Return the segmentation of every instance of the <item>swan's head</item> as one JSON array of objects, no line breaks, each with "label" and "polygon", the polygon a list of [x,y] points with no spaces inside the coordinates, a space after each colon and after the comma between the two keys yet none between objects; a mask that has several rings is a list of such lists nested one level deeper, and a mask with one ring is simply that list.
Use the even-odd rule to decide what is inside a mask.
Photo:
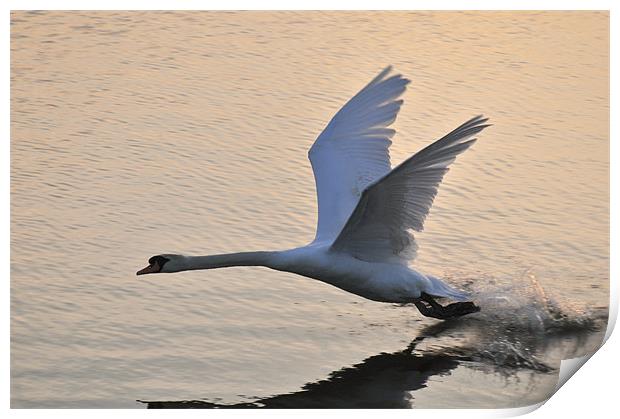
[{"label": "swan's head", "polygon": [[149,265],[142,269],[137,272],[136,275],[150,274],[155,273],[168,273],[177,272],[183,269],[183,263],[185,259],[184,255],[166,254],[152,256],[148,261]]}]

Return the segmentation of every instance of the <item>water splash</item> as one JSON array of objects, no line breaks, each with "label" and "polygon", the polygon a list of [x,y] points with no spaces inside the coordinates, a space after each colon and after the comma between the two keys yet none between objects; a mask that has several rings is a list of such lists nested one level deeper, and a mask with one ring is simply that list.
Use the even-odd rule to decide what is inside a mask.
[{"label": "water splash", "polygon": [[482,276],[476,279],[468,278],[461,285],[474,295],[475,302],[481,306],[482,310],[475,318],[481,322],[500,325],[508,332],[526,332],[536,335],[556,333],[587,331],[594,331],[600,329],[606,319],[606,314],[582,307],[570,300],[553,296],[543,288],[541,282],[530,269],[515,277],[500,277]]},{"label": "water splash", "polygon": [[517,276],[507,277],[496,277],[484,275],[475,278],[459,275],[449,278],[449,282],[458,284],[474,296],[474,300],[481,308],[480,312],[447,322],[433,324],[424,333],[427,337],[438,338],[453,336],[456,332],[463,337],[452,349],[453,354],[471,360],[470,367],[495,372],[505,377],[514,376],[517,371],[527,370],[540,373],[549,373],[556,370],[561,359],[581,356],[585,352],[592,352],[599,343],[598,337],[605,325],[607,314],[581,307],[574,302],[553,296],[545,290],[536,276],[529,270]]}]

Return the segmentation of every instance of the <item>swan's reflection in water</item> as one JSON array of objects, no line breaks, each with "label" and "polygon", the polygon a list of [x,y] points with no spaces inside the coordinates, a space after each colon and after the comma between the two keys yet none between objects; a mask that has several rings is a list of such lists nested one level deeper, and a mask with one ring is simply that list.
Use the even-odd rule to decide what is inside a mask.
[{"label": "swan's reflection in water", "polygon": [[[554,360],[548,359],[542,360],[533,354],[548,351],[550,346],[567,348],[562,336],[527,337],[522,334],[518,341],[507,339],[506,333],[502,337],[504,344],[494,351],[491,341],[498,342],[497,330],[488,334],[489,324],[458,320],[440,323],[427,327],[403,350],[391,353],[382,353],[370,357],[358,364],[332,372],[326,379],[306,384],[298,391],[235,404],[220,404],[208,400],[176,401],[140,401],[150,408],[380,408],[413,408],[414,392],[425,387],[431,377],[446,375],[462,364],[474,368],[503,375],[524,371],[540,374],[555,374],[559,364]],[[475,344],[468,343],[451,347],[438,347],[436,339],[447,337],[453,341],[455,331],[476,335]],[[578,341],[573,351],[584,346]],[[565,348],[561,358],[568,357]]]},{"label": "swan's reflection in water", "polygon": [[304,385],[301,390],[293,393],[278,395],[251,402],[232,404],[219,404],[206,401],[147,401],[148,408],[330,408],[410,408],[412,399],[411,392],[424,387],[429,377],[445,374],[459,365],[459,358],[443,354],[416,355],[414,351],[415,341],[407,349],[393,353],[382,353],[368,358],[359,364],[332,372],[327,379]]}]

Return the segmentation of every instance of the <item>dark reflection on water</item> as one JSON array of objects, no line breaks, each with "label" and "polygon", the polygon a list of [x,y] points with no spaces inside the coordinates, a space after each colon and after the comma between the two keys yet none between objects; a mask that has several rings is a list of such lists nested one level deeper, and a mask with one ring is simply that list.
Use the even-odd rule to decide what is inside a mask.
[{"label": "dark reflection on water", "polygon": [[361,363],[332,372],[327,379],[304,385],[300,391],[268,397],[251,402],[232,404],[220,404],[202,400],[186,401],[142,401],[150,409],[177,408],[408,408],[412,407],[412,392],[425,387],[430,376],[443,375],[456,368],[460,361],[468,359],[442,353],[418,355],[414,353],[416,338],[408,348],[394,353],[383,353],[367,358]]},{"label": "dark reflection on water", "polygon": [[440,354],[434,355],[416,356],[405,350],[399,352],[375,355],[354,366],[332,372],[326,380],[306,384],[300,391],[266,398],[255,401],[228,405],[202,401],[152,401],[146,402],[149,409],[168,408],[333,408],[410,408],[412,401],[411,392],[424,387],[429,377],[436,375],[442,375],[458,366],[458,358]]},{"label": "dark reflection on water", "polygon": [[[427,326],[405,349],[391,353],[381,353],[370,357],[358,364],[342,368],[331,373],[326,379],[305,384],[299,391],[267,397],[251,401],[229,404],[211,401],[207,398],[200,400],[162,401],[139,401],[151,409],[181,408],[414,408],[413,392],[425,388],[430,377],[447,375],[460,365],[506,377],[514,375],[523,370],[540,374],[557,373],[557,360],[538,358],[536,354],[558,344],[565,336],[565,332],[553,333],[533,339],[528,334],[522,334],[522,338],[510,338],[508,334],[503,334],[504,345],[494,348],[483,334],[490,329],[485,322],[458,319]],[[452,347],[422,346],[430,341],[450,336],[457,330],[464,331],[468,334],[477,335],[474,341]],[[581,330],[573,330],[571,336],[581,339],[592,335],[597,327],[588,327]],[[583,347],[582,341],[577,347]]]}]

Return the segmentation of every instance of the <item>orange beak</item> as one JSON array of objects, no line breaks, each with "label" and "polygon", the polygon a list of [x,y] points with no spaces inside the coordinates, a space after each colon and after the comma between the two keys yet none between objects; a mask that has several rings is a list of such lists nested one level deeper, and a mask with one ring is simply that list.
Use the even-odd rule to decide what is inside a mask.
[{"label": "orange beak", "polygon": [[136,273],[136,275],[140,275],[152,273],[158,273],[160,270],[160,268],[157,262],[154,263],[140,270]]}]

